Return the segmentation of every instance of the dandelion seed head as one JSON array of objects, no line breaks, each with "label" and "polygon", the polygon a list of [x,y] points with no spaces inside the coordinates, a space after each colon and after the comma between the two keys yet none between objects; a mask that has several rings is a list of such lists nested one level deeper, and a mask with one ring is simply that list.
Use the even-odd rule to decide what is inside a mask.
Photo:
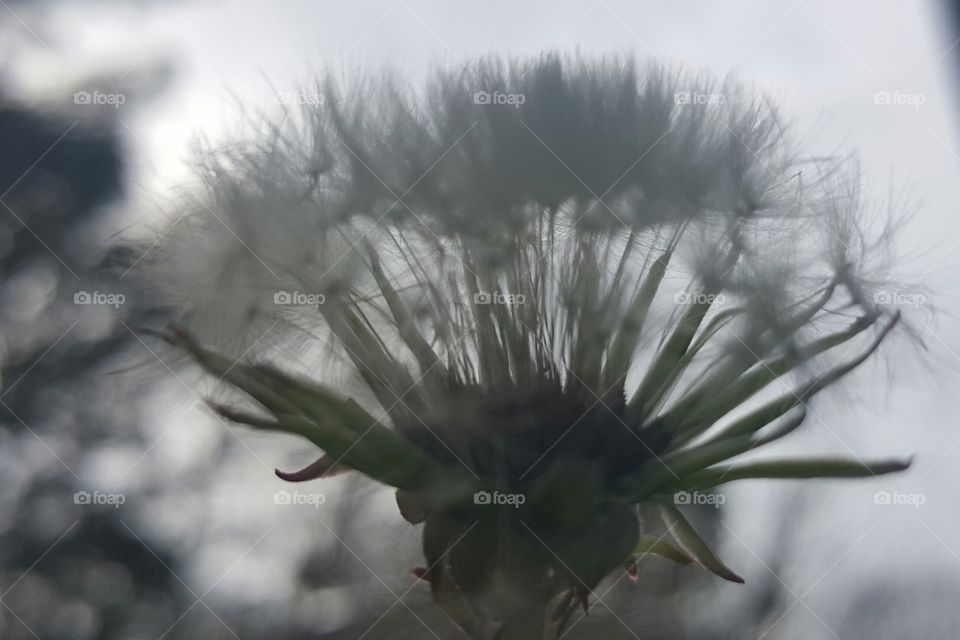
[{"label": "dandelion seed head", "polygon": [[[900,313],[876,302],[875,289],[889,282],[891,225],[876,230],[866,223],[855,161],[803,162],[775,106],[742,85],[640,64],[628,57],[592,59],[551,54],[524,60],[481,59],[458,69],[438,69],[419,93],[386,74],[324,85],[325,102],[261,127],[253,142],[230,144],[205,158],[204,189],[185,200],[186,216],[157,242],[146,271],[173,315],[188,328],[165,337],[258,402],[270,418],[220,409],[232,421],[304,435],[342,464],[396,488],[403,516],[426,523],[423,544],[435,597],[465,630],[485,628],[473,617],[490,605],[510,624],[530,618],[520,599],[496,597],[498,579],[527,595],[539,584],[551,598],[566,592],[564,615],[637,547],[638,528],[632,505],[668,495],[675,489],[710,487],[740,477],[858,476],[902,470],[904,462],[821,461],[724,468],[718,463],[789,434],[805,420],[807,404],[870,357],[899,322]],[[470,534],[454,554],[447,546],[466,535],[470,519],[529,541],[520,524],[537,521],[590,582],[572,583],[570,572],[536,547],[503,549],[498,535]],[[339,368],[298,378],[270,349],[316,342]],[[495,486],[531,499],[522,510],[485,519],[462,491]],[[677,511],[666,509],[664,521],[694,546],[697,561],[728,580],[743,581],[712,555]],[[324,296],[302,306],[275,299],[277,291]],[[193,338],[246,358],[236,361],[206,350]],[[323,458],[294,478],[330,467]]]}]

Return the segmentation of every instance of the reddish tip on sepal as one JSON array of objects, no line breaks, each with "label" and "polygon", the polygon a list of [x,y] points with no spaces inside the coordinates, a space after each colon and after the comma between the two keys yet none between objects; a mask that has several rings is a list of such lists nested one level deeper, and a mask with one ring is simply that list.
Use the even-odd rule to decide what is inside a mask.
[{"label": "reddish tip on sepal", "polygon": [[421,581],[429,582],[428,571],[427,567],[413,567],[410,572],[412,576]]},{"label": "reddish tip on sepal", "polygon": [[275,474],[280,478],[289,482],[302,482],[315,479],[335,476],[350,470],[350,468],[339,464],[337,460],[327,455],[323,455],[312,463],[300,470],[289,472],[278,469],[275,469]]},{"label": "reddish tip on sepal", "polygon": [[625,566],[626,573],[628,578],[632,583],[636,583],[639,578],[639,573],[638,566],[636,561],[629,561]]}]

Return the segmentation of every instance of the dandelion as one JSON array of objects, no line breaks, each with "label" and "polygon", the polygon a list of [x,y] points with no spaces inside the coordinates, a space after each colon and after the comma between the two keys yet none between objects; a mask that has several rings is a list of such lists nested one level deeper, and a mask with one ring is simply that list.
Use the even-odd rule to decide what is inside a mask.
[{"label": "dandelion", "polygon": [[[325,99],[288,112],[280,124],[265,122],[246,140],[209,152],[201,165],[202,187],[185,195],[185,211],[144,262],[156,292],[179,319],[176,328],[157,333],[255,405],[210,403],[216,413],[236,423],[303,436],[324,452],[315,463],[280,477],[299,482],[353,470],[395,489],[400,513],[423,528],[424,567],[414,572],[430,585],[434,601],[472,638],[557,638],[602,579],[616,571],[635,572],[639,554],[653,553],[742,582],[701,539],[674,503],[675,492],[703,491],[744,478],[865,478],[906,469],[904,460],[740,458],[791,433],[804,423],[810,403],[873,355],[901,320],[899,314],[874,303],[873,292],[887,286],[886,229],[871,237],[852,161],[803,159],[772,104],[732,81],[720,83],[618,58],[595,60],[548,55],[525,61],[482,60],[457,70],[435,70],[423,91],[411,92],[389,75],[341,86],[330,80],[316,88]],[[295,355],[322,345],[326,373],[295,367]],[[638,518],[639,508],[661,512],[663,534]]]}]

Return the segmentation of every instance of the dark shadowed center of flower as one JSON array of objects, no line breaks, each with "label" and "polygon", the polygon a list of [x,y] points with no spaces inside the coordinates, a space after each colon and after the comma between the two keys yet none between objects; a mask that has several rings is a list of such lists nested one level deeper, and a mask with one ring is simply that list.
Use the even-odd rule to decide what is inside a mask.
[{"label": "dark shadowed center of flower", "polygon": [[513,385],[494,388],[461,385],[401,429],[420,447],[447,464],[468,466],[476,475],[504,489],[526,492],[559,466],[578,468],[578,473],[592,476],[604,488],[612,486],[619,476],[635,472],[656,458],[669,444],[669,433],[657,425],[641,427],[630,420],[623,396],[601,399],[588,391],[561,388],[560,384],[544,382],[521,388]]}]

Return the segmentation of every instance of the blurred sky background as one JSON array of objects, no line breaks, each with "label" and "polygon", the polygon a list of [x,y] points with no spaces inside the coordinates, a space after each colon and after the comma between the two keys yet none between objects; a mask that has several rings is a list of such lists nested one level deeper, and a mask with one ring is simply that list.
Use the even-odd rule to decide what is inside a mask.
[{"label": "blurred sky background", "polygon": [[[0,3],[0,25],[16,57],[0,63],[6,93],[25,101],[66,101],[74,91],[129,85],[152,97],[100,112],[121,134],[130,164],[127,192],[95,232],[105,244],[115,237],[147,237],[161,226],[158,209],[189,176],[190,147],[200,136],[214,143],[243,128],[243,110],[274,113],[326,69],[348,76],[353,69],[390,66],[415,83],[432,64],[454,65],[483,54],[534,55],[545,50],[621,53],[746,80],[775,98],[812,156],[858,152],[867,178],[865,197],[917,208],[898,240],[905,276],[927,287],[915,328],[929,349],[925,362],[911,361],[907,344],[894,345],[850,378],[843,394],[831,394],[814,407],[814,417],[785,450],[873,456],[915,454],[911,471],[875,482],[787,484],[747,482],[725,489],[724,521],[719,525],[723,556],[748,580],[748,588],[704,582],[692,602],[691,634],[724,618],[724,607],[744,607],[751,581],[779,585],[787,596],[768,638],[907,637],[894,630],[905,612],[882,604],[877,584],[925,613],[930,639],[960,637],[960,489],[955,475],[960,463],[960,332],[957,325],[960,242],[958,39],[937,2],[790,0],[773,3],[760,0],[661,2],[620,0],[465,3],[446,0],[300,1],[167,0],[154,2]],[[307,444],[225,428],[208,416],[190,382],[158,374],[139,397],[132,428],[144,435],[140,444],[106,445],[77,467],[78,486],[130,492],[203,468],[209,475],[200,486],[176,486],[128,506],[124,520],[149,547],[177,548],[187,557],[177,575],[212,607],[274,602],[285,616],[322,616],[331,630],[351,618],[356,604],[333,588],[288,610],[295,590],[290,579],[308,546],[337,547],[331,523],[345,482],[333,480],[320,489],[331,499],[319,510],[284,508],[271,498],[286,487],[271,474],[274,467],[293,467],[313,455]],[[406,572],[417,546],[415,532],[401,528],[361,557],[375,575],[358,571],[390,605],[379,575],[407,587]],[[398,523],[391,510],[372,508],[358,526],[384,531]],[[920,506],[876,504],[877,491],[923,496]],[[848,627],[855,608],[870,607],[873,631]],[[788,537],[793,559],[774,568],[772,558]],[[132,344],[131,361],[152,359],[146,346]],[[38,458],[59,453],[56,440],[36,447]],[[389,494],[375,493],[372,504],[391,506]],[[213,456],[227,442],[230,454]]]}]

